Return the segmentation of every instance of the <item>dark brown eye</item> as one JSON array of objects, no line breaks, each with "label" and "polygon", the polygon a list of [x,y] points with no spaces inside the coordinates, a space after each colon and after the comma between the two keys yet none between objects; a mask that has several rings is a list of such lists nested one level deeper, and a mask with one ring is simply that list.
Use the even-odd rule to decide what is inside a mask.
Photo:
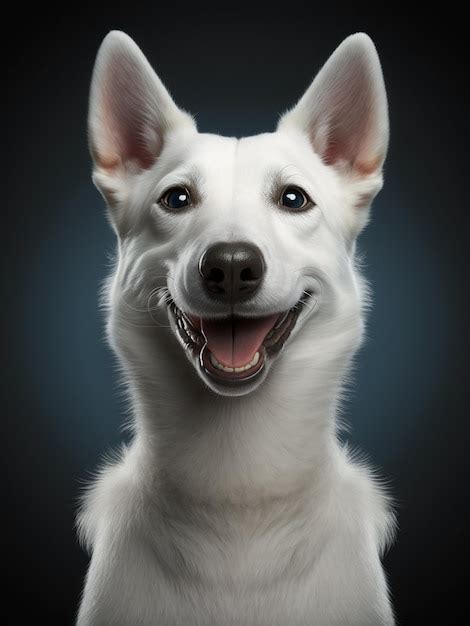
[{"label": "dark brown eye", "polygon": [[310,208],[313,204],[309,197],[303,190],[298,187],[289,186],[285,188],[282,193],[279,201],[282,207],[291,211],[301,211],[307,208]]},{"label": "dark brown eye", "polygon": [[168,209],[175,211],[181,210],[190,205],[191,205],[191,200],[190,195],[187,189],[183,187],[173,187],[164,194],[161,199],[161,203]]}]

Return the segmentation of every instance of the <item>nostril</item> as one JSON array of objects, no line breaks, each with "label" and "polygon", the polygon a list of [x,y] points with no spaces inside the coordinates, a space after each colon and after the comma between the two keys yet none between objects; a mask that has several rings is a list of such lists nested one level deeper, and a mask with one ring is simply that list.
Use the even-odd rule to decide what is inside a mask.
[{"label": "nostril", "polygon": [[257,278],[256,274],[251,267],[250,267],[243,269],[240,273],[240,279],[243,281],[248,281],[257,280]]},{"label": "nostril", "polygon": [[207,276],[207,279],[216,282],[223,282],[225,278],[225,275],[223,270],[219,268],[215,267],[211,268]]}]

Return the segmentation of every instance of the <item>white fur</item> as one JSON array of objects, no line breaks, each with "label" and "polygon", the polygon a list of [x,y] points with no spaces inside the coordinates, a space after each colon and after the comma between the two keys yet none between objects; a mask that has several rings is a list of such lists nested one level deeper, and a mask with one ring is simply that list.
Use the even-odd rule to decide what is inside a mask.
[{"label": "white fur", "polygon": [[[373,43],[365,34],[356,34],[343,41],[297,106],[282,118],[276,132],[238,140],[198,133],[191,117],[178,109],[136,45],[122,32],[107,35],[98,54],[90,98],[90,142],[95,163],[94,180],[108,202],[110,220],[118,236],[117,264],[105,290],[109,340],[119,360],[132,406],[133,442],[102,469],[87,494],[79,517],[80,536],[93,553],[78,619],[79,626],[197,625],[202,626],[391,626],[394,622],[380,557],[392,534],[393,520],[385,493],[369,468],[338,443],[336,414],[352,359],[362,341],[367,289],[355,262],[355,239],[367,221],[369,205],[382,183],[381,171],[388,140],[387,104],[380,66]],[[254,241],[266,258],[267,274],[255,303],[238,309],[239,313],[262,315],[291,308],[309,287],[316,294],[263,382],[244,395],[231,396],[212,389],[182,349],[155,290],[166,286],[179,308],[199,316],[219,313],[198,284],[197,261],[211,242],[229,239]],[[282,211],[273,198],[273,184],[299,184],[315,201],[317,207],[299,215]],[[164,211],[156,201],[165,189],[179,182],[198,189],[198,205],[178,215]]]}]

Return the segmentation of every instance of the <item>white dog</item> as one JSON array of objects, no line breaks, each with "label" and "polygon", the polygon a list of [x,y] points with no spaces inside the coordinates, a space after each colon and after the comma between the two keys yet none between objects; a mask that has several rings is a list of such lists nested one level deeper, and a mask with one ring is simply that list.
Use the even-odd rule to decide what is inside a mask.
[{"label": "white dog", "polygon": [[387,101],[379,59],[372,41],[364,34],[351,35],[338,47],[297,105],[282,117],[275,132],[239,139],[198,133],[192,117],[178,108],[136,44],[120,31],[107,35],[98,54],[91,87],[89,128],[95,183],[105,198],[118,242],[117,264],[105,290],[109,340],[118,357],[129,393],[133,416],[133,440],[116,461],[108,464],[88,491],[79,518],[80,535],[93,552],[77,624],[99,626],[375,626],[395,623],[380,558],[393,533],[393,516],[381,487],[365,464],[355,461],[338,440],[336,415],[351,362],[362,340],[368,292],[355,260],[355,240],[367,221],[370,203],[382,185],[382,169],[388,142]]}]

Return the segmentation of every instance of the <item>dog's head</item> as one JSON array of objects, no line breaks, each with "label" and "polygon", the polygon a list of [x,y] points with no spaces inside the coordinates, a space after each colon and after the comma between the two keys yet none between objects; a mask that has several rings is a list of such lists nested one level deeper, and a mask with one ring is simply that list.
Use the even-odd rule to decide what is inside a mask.
[{"label": "dog's head", "polygon": [[281,118],[276,132],[238,139],[198,133],[193,118],[177,107],[135,43],[123,33],[110,32],[98,53],[91,89],[89,122],[90,144],[95,166],[93,179],[105,198],[119,243],[118,265],[109,287],[111,337],[119,352],[145,371],[160,349],[168,360],[188,358],[206,385],[221,395],[243,395],[260,386],[273,364],[290,359],[291,364],[309,354],[317,370],[353,353],[362,335],[361,307],[364,300],[363,286],[354,266],[355,239],[367,221],[369,205],[382,184],[381,172],[388,141],[387,103],[380,64],[372,40],[360,33],[346,39],[326,63],[298,104]]}]

